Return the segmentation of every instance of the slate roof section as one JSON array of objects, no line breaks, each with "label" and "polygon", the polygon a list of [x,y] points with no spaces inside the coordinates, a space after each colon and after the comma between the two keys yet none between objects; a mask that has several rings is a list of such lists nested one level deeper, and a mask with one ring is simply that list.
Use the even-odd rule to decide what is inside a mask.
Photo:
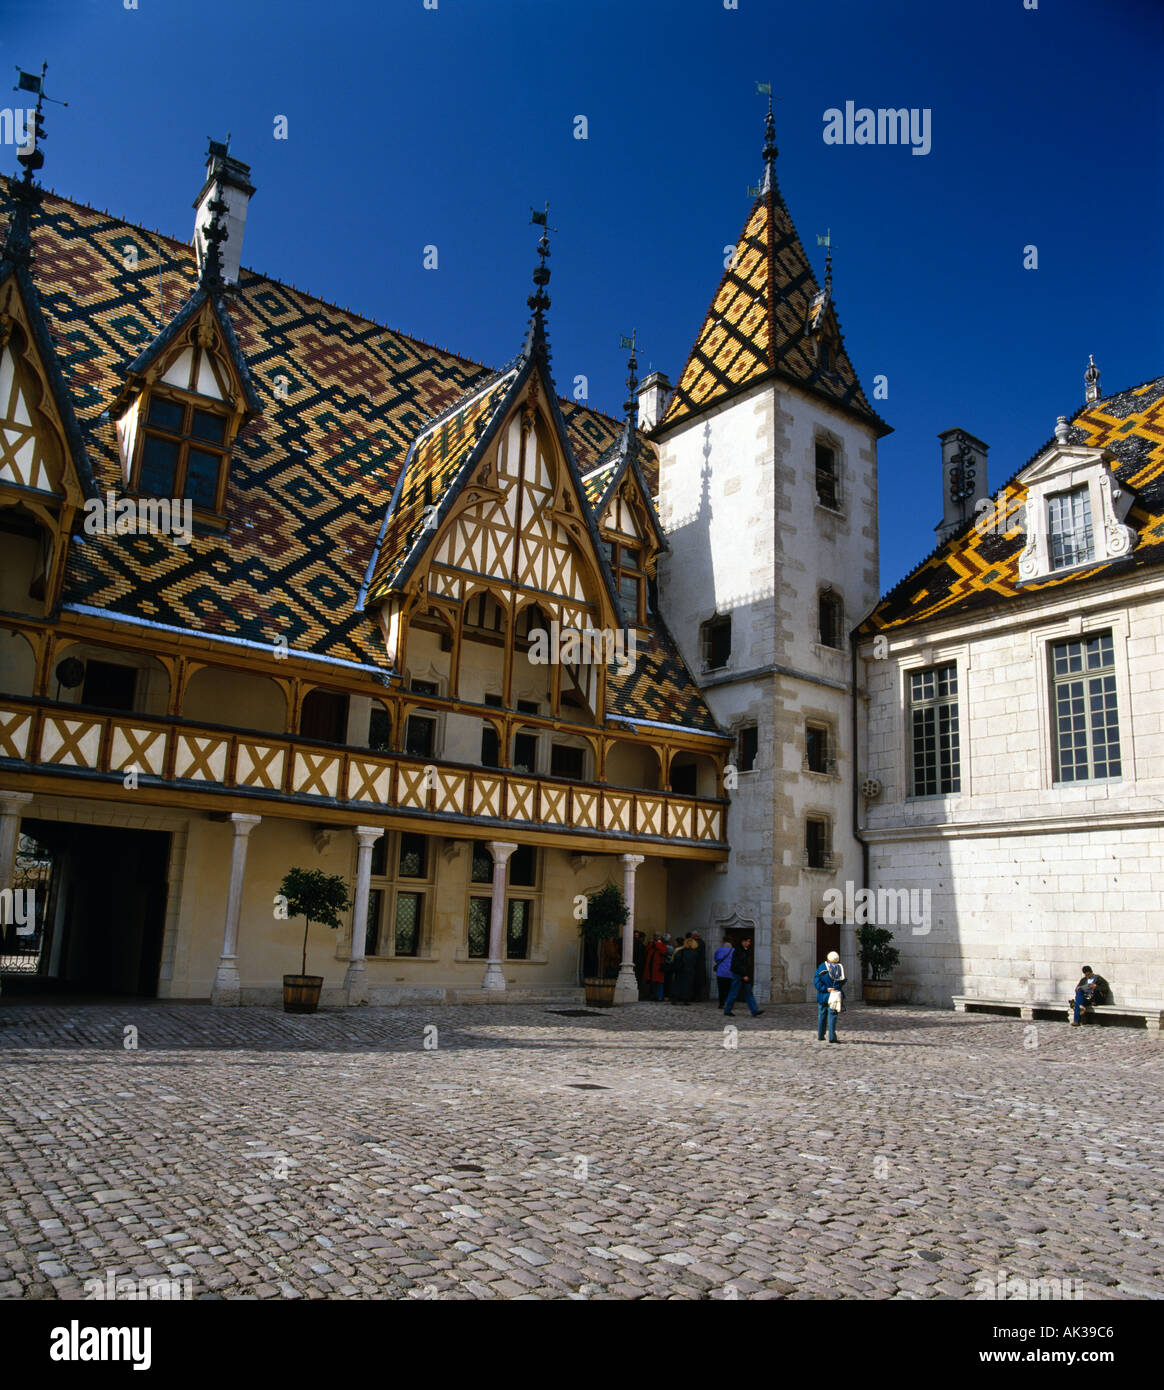
[{"label": "slate roof section", "polygon": [[819,291],[809,262],[774,178],[756,200],[736,246],[735,263],[725,271],[656,435],[771,376],[794,383],[876,427],[879,437],[891,431],[870,406],[847,353],[832,303],[824,315],[838,342],[835,371],[825,372],[810,351],[805,329],[812,301]]},{"label": "slate roof section", "polygon": [[1110,574],[1164,563],[1164,376],[1081,408],[1069,425],[1068,445],[1110,450],[1116,457],[1115,477],[1134,492],[1136,500],[1125,521],[1138,532],[1132,555],[1066,575],[1019,585],[1017,565],[1027,537],[1017,524],[1026,498],[1026,488],[1016,479],[1055,442],[1047,442],[995,495],[995,511],[1001,506],[1016,524],[1000,535],[972,522],[938,548],[883,598],[858,630],[862,635],[967,613],[1035,593],[1088,583]]}]

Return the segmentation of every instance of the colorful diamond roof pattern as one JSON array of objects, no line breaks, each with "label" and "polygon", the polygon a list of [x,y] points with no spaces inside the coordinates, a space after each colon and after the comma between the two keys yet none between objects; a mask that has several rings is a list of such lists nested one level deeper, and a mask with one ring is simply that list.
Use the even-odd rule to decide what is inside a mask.
[{"label": "colorful diamond roof pattern", "polygon": [[664,430],[772,375],[797,384],[875,425],[882,436],[891,430],[870,407],[847,353],[832,304],[825,311],[822,331],[835,339],[837,349],[833,370],[826,370],[806,331],[811,305],[820,292],[784,201],[772,179],[770,187],[758,197],[738,242],[733,264],[726,269],[660,426]]},{"label": "colorful diamond roof pattern", "polygon": [[[65,581],[64,604],[265,645],[278,642],[329,659],[388,668],[376,614],[360,609],[359,596],[382,524],[410,449],[430,450],[434,480],[453,472],[506,389],[507,375],[389,328],[246,268],[222,301],[262,412],[239,432],[231,463],[224,532],[198,532],[185,547],[153,534],[74,537]],[[31,223],[34,255],[31,278],[46,328],[43,351],[53,350],[99,496],[122,484],[116,428],[107,414],[124,389],[128,371],[198,292],[197,263],[191,246],[47,192]],[[586,473],[618,445],[622,423],[572,400],[558,406],[576,467]],[[691,708],[691,727],[716,729],[680,659],[653,637],[647,646],[677,708]],[[422,471],[418,492],[402,488],[397,540],[406,548],[425,506]],[[654,719],[655,702],[632,692],[619,695],[617,714]]]},{"label": "colorful diamond roof pattern", "polygon": [[1114,571],[1164,563],[1164,381],[1162,377],[1082,408],[1070,424],[1068,445],[1110,450],[1118,461],[1114,469],[1117,480],[1137,497],[1125,521],[1139,533],[1131,556],[1063,576],[1018,584],[1018,559],[1027,541],[1020,525],[1027,489],[1017,479],[1049,446],[1040,449],[996,495],[995,513],[1014,523],[1006,532],[972,523],[937,549],[885,597],[858,630],[865,634],[965,613],[1043,590],[1084,583]]}]

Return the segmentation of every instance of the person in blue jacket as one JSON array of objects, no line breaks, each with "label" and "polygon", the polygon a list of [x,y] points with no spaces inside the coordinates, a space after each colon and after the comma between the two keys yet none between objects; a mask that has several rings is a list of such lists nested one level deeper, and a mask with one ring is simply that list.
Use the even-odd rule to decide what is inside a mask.
[{"label": "person in blue jacket", "polygon": [[845,982],[845,973],[838,954],[834,951],[829,953],[825,961],[818,968],[814,977],[814,984],[817,990],[818,1012],[817,1041],[824,1041],[827,1022],[828,1043],[837,1043],[836,1030],[837,1011],[829,1009],[828,1002],[830,991],[837,988],[843,998]]}]

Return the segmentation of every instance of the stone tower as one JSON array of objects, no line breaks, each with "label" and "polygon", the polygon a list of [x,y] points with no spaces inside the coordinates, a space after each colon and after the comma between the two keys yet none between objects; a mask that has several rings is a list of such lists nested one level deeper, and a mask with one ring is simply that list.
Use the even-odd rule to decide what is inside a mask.
[{"label": "stone tower", "polygon": [[755,933],[757,993],[781,1001],[803,1001],[821,948],[839,948],[851,976],[855,968],[851,931],[824,923],[827,890],[863,885],[861,848],[852,835],[852,797],[860,771],[853,758],[850,631],[879,599],[876,442],[890,430],[870,406],[846,350],[832,298],[831,263],[819,287],[776,181],[774,127],[769,108],[762,183],[667,409],[652,434],[660,450],[659,512],[671,548],[661,572],[661,608],[718,721],[737,738],[729,824],[732,855],[724,873],[706,886],[692,873],[689,894],[679,893],[685,926],[705,931],[711,948],[738,930]]}]

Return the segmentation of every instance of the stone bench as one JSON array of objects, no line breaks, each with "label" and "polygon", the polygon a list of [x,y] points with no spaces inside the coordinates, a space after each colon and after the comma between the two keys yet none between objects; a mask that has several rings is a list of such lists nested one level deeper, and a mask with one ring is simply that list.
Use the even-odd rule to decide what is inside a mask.
[{"label": "stone bench", "polygon": [[[979,996],[951,996],[955,1011],[962,1013],[975,1009],[991,1012],[1017,1012],[1020,1018],[1030,1020],[1050,1014],[1070,1021],[1073,1011],[1072,1006],[1055,1001],[1019,1001]],[[1103,1005],[1093,1005],[1083,1014],[1124,1020],[1143,1019],[1147,1032],[1164,1035],[1164,1009]]]}]

